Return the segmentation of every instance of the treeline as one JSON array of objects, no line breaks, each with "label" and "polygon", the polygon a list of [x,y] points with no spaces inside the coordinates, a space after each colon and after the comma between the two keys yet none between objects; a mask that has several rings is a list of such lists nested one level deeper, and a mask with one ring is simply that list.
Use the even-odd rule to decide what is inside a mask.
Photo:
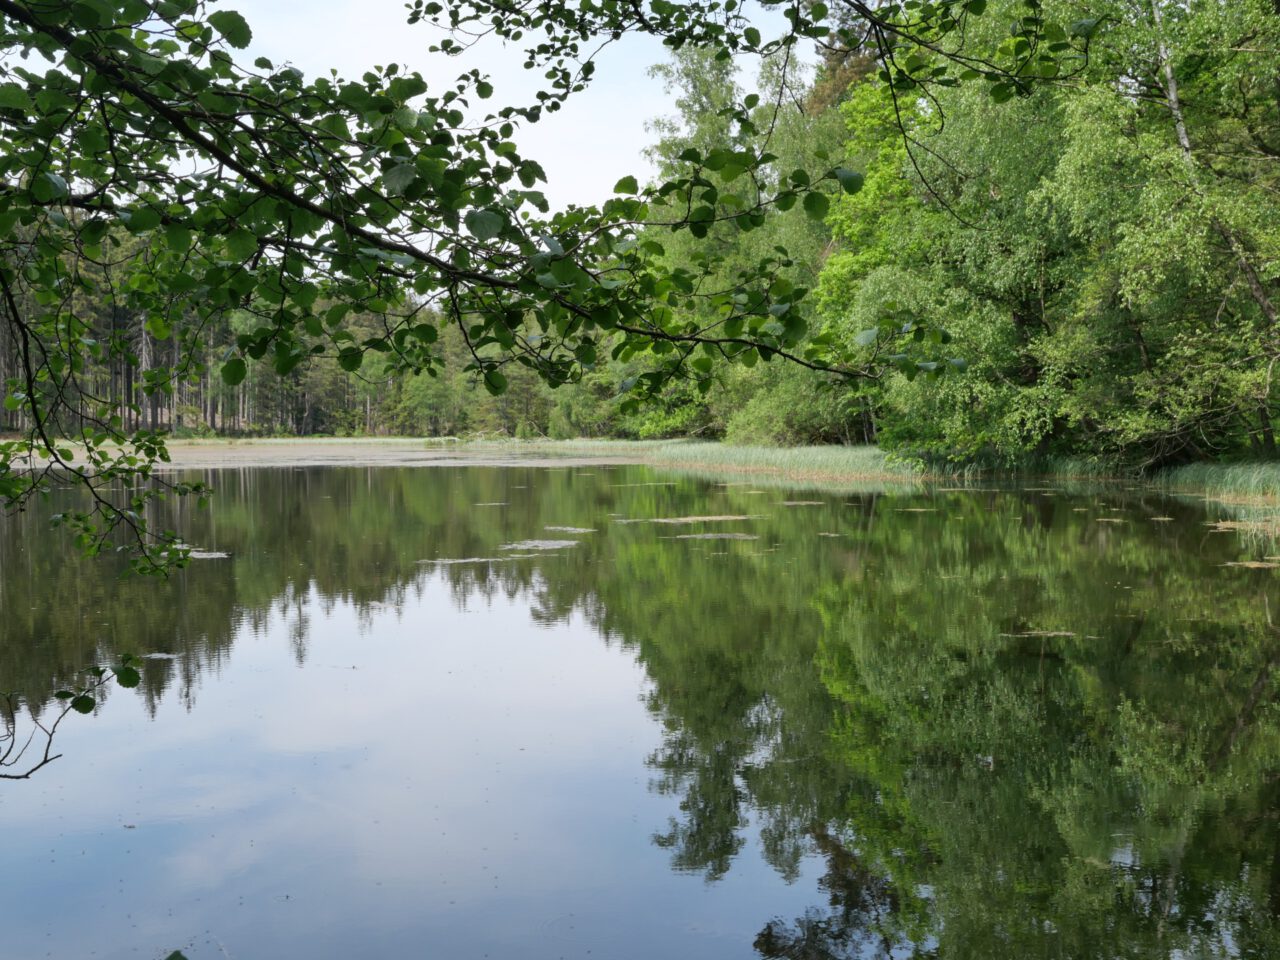
[{"label": "treeline", "polygon": [[[442,322],[438,366],[419,376],[380,376],[376,362],[347,372],[330,356],[279,371],[261,363],[234,389],[213,374],[254,316],[227,314],[217,329],[163,330],[102,303],[91,336],[128,343],[128,361],[84,370],[82,388],[106,399],[132,401],[134,426],[231,434],[359,434],[660,437],[693,436],[759,443],[876,443],[926,458],[1015,462],[1034,456],[1095,456],[1147,465],[1276,455],[1273,373],[1280,351],[1276,298],[1280,251],[1276,190],[1280,177],[1280,15],[1271,0],[1212,2],[1061,0],[1045,4],[1044,17],[1090,37],[1089,56],[1067,66],[1074,73],[1031,83],[1027,97],[979,81],[921,92],[896,66],[851,49],[827,49],[811,76],[777,59],[746,80],[706,51],[683,49],[656,70],[671,92],[676,113],[653,124],[652,161],[667,176],[683,154],[768,149],[780,171],[837,160],[865,175],[860,193],[770,212],[764,228],[742,233],[731,221],[711,223],[703,237],[652,229],[673,264],[695,262],[709,250],[727,256],[722,276],[785,247],[786,283],[812,290],[809,334],[869,357],[884,346],[884,332],[923,320],[946,327],[954,362],[922,376],[916,362],[883,363],[879,375],[848,381],[777,362],[720,368],[713,390],[690,380],[636,411],[624,411],[618,400],[646,369],[638,362],[614,362],[603,349],[581,381],[553,389],[516,364],[507,365],[508,392],[494,398],[464,370],[472,359],[466,331]],[[1026,13],[1018,2],[1003,0],[965,38],[976,55],[1012,41],[1006,25]],[[724,118],[747,82],[761,93],[754,132]],[[12,342],[0,344],[0,376],[18,375]],[[199,346],[186,368],[171,369],[182,339]]]}]

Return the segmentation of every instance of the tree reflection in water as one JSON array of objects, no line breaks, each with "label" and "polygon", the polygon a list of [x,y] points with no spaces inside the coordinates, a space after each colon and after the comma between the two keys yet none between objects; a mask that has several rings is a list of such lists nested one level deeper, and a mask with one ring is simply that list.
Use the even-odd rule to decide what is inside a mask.
[{"label": "tree reflection in water", "polygon": [[[29,515],[10,519],[0,547],[0,677],[16,693],[10,713],[47,704],[51,687],[123,654],[146,657],[140,692],[152,704],[171,688],[193,705],[203,676],[229,657],[234,637],[292,609],[296,658],[305,659],[308,630],[301,598],[352,604],[369,615],[411,602],[431,577],[448,582],[458,605],[522,597],[544,624],[578,614],[644,665],[649,706],[665,737],[648,761],[654,789],[679,799],[679,815],[654,835],[676,870],[722,879],[755,834],[771,866],[789,881],[820,861],[825,901],[796,918],[769,918],[754,941],[766,958],[939,957],[1263,957],[1280,955],[1279,638],[1268,617],[1274,571],[1222,566],[1262,551],[1233,534],[1205,538],[1202,509],[1138,493],[1094,498],[1026,492],[827,494],[825,506],[789,509],[777,495],[685,479],[662,487],[627,484],[633,470],[512,469],[246,471],[213,477],[221,491],[210,514],[167,518],[201,547],[230,556],[201,562],[165,583],[125,580],[71,557]],[[514,558],[503,546],[552,536],[555,528],[578,527],[577,545]],[[709,515],[760,519],[672,526],[616,520]],[[758,540],[672,540],[673,532],[750,531]],[[465,558],[481,562],[438,565],[422,561]]]}]

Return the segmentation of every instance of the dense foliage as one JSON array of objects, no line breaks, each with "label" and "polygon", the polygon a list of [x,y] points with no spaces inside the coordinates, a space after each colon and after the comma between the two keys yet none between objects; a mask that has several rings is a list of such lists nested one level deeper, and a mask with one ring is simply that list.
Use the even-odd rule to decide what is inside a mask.
[{"label": "dense foliage", "polygon": [[[886,326],[876,356],[855,355],[809,328],[791,256],[777,243],[755,249],[737,241],[792,208],[822,219],[836,191],[857,192],[862,178],[820,150],[807,151],[811,167],[788,169],[771,146],[799,45],[808,39],[875,58],[895,90],[923,97],[968,79],[999,101],[1030,92],[1032,80],[1078,72],[1092,21],[1073,33],[1042,16],[1040,0],[1022,0],[1012,34],[995,47],[974,49],[966,39],[989,5],[984,0],[780,5],[788,26],[779,38],[765,38],[738,1],[565,4],[417,3],[410,17],[526,44],[527,66],[547,79],[529,102],[483,113],[493,85],[476,70],[440,90],[394,63],[355,77],[308,78],[290,67],[236,61],[253,36],[240,13],[190,0],[0,0],[4,62],[0,91],[0,301],[4,317],[5,406],[20,437],[0,444],[0,495],[11,505],[48,485],[50,470],[71,471],[94,491],[99,512],[64,515],[89,550],[99,550],[120,521],[141,535],[147,487],[123,510],[102,489],[117,480],[145,478],[164,453],[160,429],[186,425],[309,429],[324,419],[372,429],[372,394],[363,420],[334,410],[355,406],[349,384],[240,391],[255,359],[287,378],[323,357],[344,371],[388,381],[438,373],[448,351],[441,330],[452,329],[467,369],[493,396],[505,393],[517,368],[553,387],[581,383],[612,362],[623,413],[667,389],[708,393],[719,360],[750,364],[778,357],[853,380],[877,376],[879,356],[905,334],[946,339],[935,325]],[[649,187],[622,175],[613,198],[596,207],[551,212],[538,187],[543,169],[512,142],[518,125],[536,122],[591,80],[593,41],[606,44],[630,31],[658,36],[673,50],[705,51],[718,64],[744,53],[771,63],[779,99],[714,95],[714,140],[664,157],[664,180]],[[902,369],[937,371],[946,363],[897,351]],[[181,558],[170,537],[142,565]],[[400,388],[370,391],[400,407]],[[432,51],[446,56],[458,43],[446,37]]]},{"label": "dense foliage", "polygon": [[[1064,3],[1103,20],[1088,70],[1076,81],[997,108],[966,90],[947,91],[939,100],[946,126],[929,110],[914,109],[909,128],[920,131],[906,159],[896,132],[884,123],[883,96],[859,89],[844,108],[853,128],[853,147],[884,173],[868,172],[868,191],[838,206],[833,225],[846,247],[830,261],[822,279],[828,302],[842,305],[852,332],[891,302],[944,315],[973,367],[969,376],[935,386],[890,381],[879,401],[887,438],[898,445],[954,457],[993,456],[1008,462],[1035,453],[1122,457],[1149,466],[1230,456],[1274,457],[1272,371],[1277,355],[1275,165],[1280,128],[1274,93],[1280,52],[1280,18],[1271,2],[1237,3]],[[909,159],[911,189],[894,177]]]},{"label": "dense foliage", "polygon": [[[528,60],[550,79],[529,104],[480,113],[493,89],[477,72],[440,91],[395,65],[350,81],[233,60],[251,33],[235,12],[183,2],[3,3],[6,49],[32,56],[7,60],[0,86],[5,188],[0,194],[1,370],[11,440],[0,443],[0,495],[13,505],[47,484],[52,469],[72,469],[96,487],[101,515],[63,514],[89,549],[100,549],[119,520],[140,530],[143,504],[159,487],[139,485],[123,513],[104,488],[151,471],[168,432],[717,437],[760,443],[876,442],[911,457],[1009,463],[1041,456],[1101,457],[1148,467],[1198,460],[1274,456],[1277,252],[1274,166],[1280,157],[1279,16],[1273,3],[1065,0],[792,7],[785,36],[768,41],[735,4],[557,7],[514,13],[486,4],[419,6],[412,15],[461,28],[479,19],[510,39],[537,32]],[[537,188],[544,174],[510,139],[591,80],[583,40],[636,30],[663,36],[673,52],[656,70],[672,96],[674,113],[652,123],[654,183],[623,175],[616,196],[597,207],[551,212]],[[161,535],[149,564],[182,555]],[[819,44],[817,70],[804,66],[801,41]]]}]

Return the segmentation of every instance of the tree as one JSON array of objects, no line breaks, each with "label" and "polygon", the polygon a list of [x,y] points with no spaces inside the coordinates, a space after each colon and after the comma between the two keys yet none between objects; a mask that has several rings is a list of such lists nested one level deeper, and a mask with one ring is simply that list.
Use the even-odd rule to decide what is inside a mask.
[{"label": "tree", "polygon": [[[996,105],[970,88],[940,90],[934,100],[907,100],[881,84],[856,83],[846,105],[852,161],[868,178],[861,193],[838,200],[830,220],[842,247],[824,269],[818,301],[833,337],[878,346],[877,320],[887,315],[947,316],[955,351],[970,362],[967,376],[933,384],[892,372],[871,392],[886,445],[931,457],[1016,463],[1041,455],[1100,457],[1146,468],[1217,457],[1274,458],[1275,275],[1274,149],[1280,130],[1273,94],[1280,20],[1270,0],[1225,3],[1058,1],[1045,8],[1065,21],[1083,15],[1106,25],[1092,45],[1089,65],[1071,84],[1045,85],[1015,103]],[[975,51],[1004,43],[992,16],[970,36]]]},{"label": "tree", "polygon": [[[922,92],[963,79],[985,79],[997,100],[1028,89],[1033,78],[1055,74],[1069,46],[1066,32],[1039,16],[1040,0],[1028,0],[1014,37],[990,58],[974,57],[959,40],[985,0],[878,5],[847,0],[838,19],[821,3],[785,7],[789,29],[767,41],[736,2],[508,6],[491,0],[415,1],[410,17],[527,43],[527,64],[549,78],[530,104],[475,115],[493,86],[475,70],[439,91],[397,64],[371,70],[358,79],[306,77],[260,58],[250,67],[235,60],[252,35],[241,14],[195,0],[0,0],[7,60],[0,86],[0,291],[9,359],[5,406],[18,421],[20,437],[0,445],[0,496],[12,506],[47,486],[54,471],[68,471],[92,491],[96,510],[62,515],[89,551],[101,550],[121,523],[135,535],[142,570],[183,560],[176,536],[146,529],[144,507],[158,489],[143,482],[166,453],[159,432],[127,426],[139,418],[136,399],[105,394],[86,377],[102,363],[138,371],[145,396],[171,395],[215,366],[228,386],[245,380],[249,360],[267,361],[282,375],[318,355],[356,371],[372,353],[396,376],[433,369],[441,321],[462,332],[473,371],[493,394],[505,390],[511,363],[529,368],[553,386],[581,379],[607,348],[614,359],[653,354],[656,367],[630,387],[653,395],[674,378],[709,379],[711,360],[783,359],[856,378],[867,371],[823,343],[797,349],[807,331],[797,291],[775,282],[785,255],[767,255],[717,287],[700,282],[716,272],[714,256],[693,267],[664,263],[662,244],[640,230],[657,225],[701,239],[716,222],[754,230],[776,209],[800,203],[815,218],[826,214],[829,188],[857,191],[857,176],[837,167],[818,177],[778,177],[767,149],[689,149],[665,183],[642,189],[633,176],[619,179],[616,197],[596,207],[550,213],[537,187],[544,171],[511,143],[516,124],[535,122],[589,82],[595,65],[586,45],[636,31],[658,36],[670,47],[703,46],[719,58],[789,49],[806,37],[874,48],[894,89]],[[90,297],[135,320],[164,351],[144,369],[130,337],[114,328],[103,338],[79,302]],[[255,319],[210,356],[200,348],[233,310]],[[727,128],[752,133],[754,98],[724,107]],[[355,333],[346,321],[355,312],[375,319],[373,335]],[[117,482],[131,485],[123,506],[108,491]],[[459,43],[445,38],[431,51],[448,55]]]}]

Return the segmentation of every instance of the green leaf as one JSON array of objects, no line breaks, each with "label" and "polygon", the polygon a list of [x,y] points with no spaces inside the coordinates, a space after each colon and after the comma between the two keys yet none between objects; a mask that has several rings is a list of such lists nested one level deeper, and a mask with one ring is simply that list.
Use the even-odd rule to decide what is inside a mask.
[{"label": "green leaf", "polygon": [[619,194],[636,194],[639,190],[638,182],[635,176],[629,175],[618,180],[613,189],[613,192]]},{"label": "green leaf", "polygon": [[227,252],[234,260],[246,260],[258,251],[258,238],[250,231],[242,229],[237,229],[227,236],[226,240]]},{"label": "green leaf", "polygon": [[236,386],[243,382],[247,374],[247,368],[244,359],[236,357],[227,361],[221,368],[221,377],[225,384],[232,386]]},{"label": "green leaf", "polygon": [[504,374],[495,368],[492,368],[485,371],[484,376],[484,382],[486,389],[491,395],[496,396],[500,395],[506,390],[508,381]]},{"label": "green leaf", "polygon": [[0,108],[14,109],[26,111],[31,111],[33,107],[32,101],[24,88],[16,83],[9,82],[0,84]]},{"label": "green leaf", "polygon": [[226,40],[233,47],[240,49],[247,47],[251,41],[252,35],[251,28],[240,13],[230,10],[218,10],[208,15],[208,21]]},{"label": "green leaf", "polygon": [[494,89],[491,83],[481,80],[476,85],[476,91],[478,96],[483,99],[487,99],[492,96]]},{"label": "green leaf", "polygon": [[987,6],[987,0],[969,0],[964,5],[965,10],[969,13],[978,16],[983,14]]},{"label": "green leaf", "polygon": [[504,220],[501,214],[495,211],[487,209],[469,211],[464,219],[467,230],[479,240],[486,241],[496,237],[503,230]]},{"label": "green leaf", "polygon": [[175,224],[166,225],[165,232],[166,242],[169,248],[180,253],[184,253],[191,248],[192,238],[191,232],[182,226]]},{"label": "green leaf", "polygon": [[747,27],[743,32],[743,36],[749,45],[757,48],[761,42],[761,35],[759,30],[754,27]]},{"label": "green leaf", "polygon": [[1096,31],[1101,21],[1095,18],[1078,20],[1071,24],[1069,31],[1070,35],[1074,37],[1085,38],[1090,38]]},{"label": "green leaf", "polygon": [[135,668],[131,666],[125,666],[120,668],[116,672],[116,679],[121,687],[130,688],[136,688],[141,683],[141,676],[139,671]]},{"label": "green leaf", "polygon": [[82,714],[88,714],[92,712],[96,704],[95,698],[87,694],[81,694],[72,698],[70,702],[71,708]]},{"label": "green leaf", "polygon": [[400,163],[383,172],[382,178],[386,193],[391,196],[401,196],[417,175],[416,167],[411,163]]},{"label": "green leaf", "polygon": [[863,174],[842,167],[838,167],[833,171],[835,176],[844,192],[851,195],[858,193],[862,189],[865,179]]},{"label": "green leaf", "polygon": [[130,233],[139,234],[152,230],[159,226],[161,221],[160,213],[151,208],[145,206],[128,211],[127,216],[126,226]]},{"label": "green leaf", "polygon": [[65,179],[58,174],[46,171],[33,178],[31,185],[31,193],[36,200],[41,203],[46,203],[59,198],[65,197],[70,193]]},{"label": "green leaf", "polygon": [[338,355],[338,361],[341,368],[348,372],[353,372],[359,369],[362,365],[364,357],[363,351],[357,348],[352,347],[348,347],[341,350]]},{"label": "green leaf", "polygon": [[803,207],[809,217],[816,220],[821,220],[826,216],[829,209],[830,203],[826,195],[818,192],[810,192],[804,196]]}]

